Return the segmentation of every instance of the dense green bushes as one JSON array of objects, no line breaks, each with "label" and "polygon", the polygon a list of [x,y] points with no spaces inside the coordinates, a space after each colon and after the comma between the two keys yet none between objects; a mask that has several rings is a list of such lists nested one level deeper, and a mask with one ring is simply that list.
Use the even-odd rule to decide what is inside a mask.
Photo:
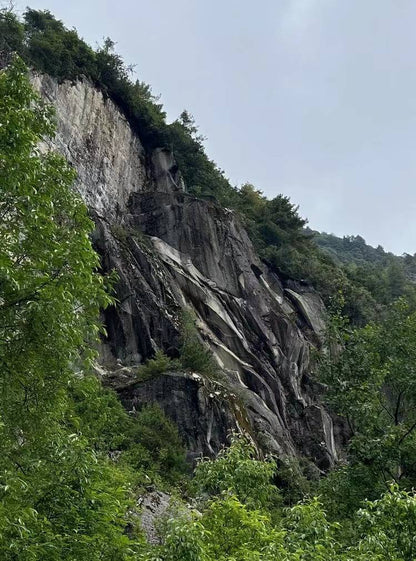
[{"label": "dense green bushes", "polygon": [[235,436],[230,449],[215,460],[206,460],[196,468],[196,479],[201,490],[208,494],[196,499],[192,508],[184,506],[173,509],[162,527],[162,545],[151,548],[144,556],[145,560],[178,561],[277,561],[385,561],[413,561],[415,553],[414,531],[416,522],[416,497],[391,485],[376,501],[362,501],[361,508],[349,511],[349,521],[343,520],[335,522],[328,516],[319,498],[312,495],[288,509],[270,501],[273,491],[271,479],[274,470],[270,462],[259,460],[248,440]]},{"label": "dense green bushes", "polygon": [[193,483],[196,493],[201,496],[218,496],[231,490],[233,494],[239,501],[253,509],[262,508],[274,509],[282,502],[277,489],[271,482],[276,470],[276,463],[271,457],[261,461],[254,446],[246,436],[233,435],[232,444],[228,449],[221,450],[215,461],[205,460],[199,462],[195,470]]}]

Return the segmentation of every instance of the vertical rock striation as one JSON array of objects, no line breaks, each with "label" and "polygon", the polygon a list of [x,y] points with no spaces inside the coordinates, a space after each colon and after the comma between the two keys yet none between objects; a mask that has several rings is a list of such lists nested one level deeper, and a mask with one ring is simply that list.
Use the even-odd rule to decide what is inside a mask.
[{"label": "vertical rock striation", "polygon": [[[100,367],[107,381],[115,386],[127,408],[133,410],[155,400],[177,424],[192,457],[201,454],[214,454],[225,441],[228,430],[238,428],[249,431],[260,446],[277,454],[306,456],[322,469],[327,468],[337,457],[332,419],[319,401],[319,387],[310,379],[310,349],[319,343],[323,328],[323,304],[311,288],[293,282],[285,283],[259,260],[245,231],[235,214],[210,202],[197,199],[187,194],[171,153],[166,148],[147,152],[125,118],[113,103],[86,81],[59,84],[48,76],[34,76],[33,81],[44,97],[56,107],[58,131],[52,147],[62,152],[78,171],[77,188],[87,203],[96,224],[95,244],[101,255],[103,270],[118,270],[117,305],[104,313],[109,338],[102,345]],[[214,379],[187,372],[170,372],[144,382],[138,382],[134,375],[136,367],[160,348],[173,357],[177,355],[180,343],[179,317],[184,307],[193,309],[200,338],[211,350],[223,373]]]}]

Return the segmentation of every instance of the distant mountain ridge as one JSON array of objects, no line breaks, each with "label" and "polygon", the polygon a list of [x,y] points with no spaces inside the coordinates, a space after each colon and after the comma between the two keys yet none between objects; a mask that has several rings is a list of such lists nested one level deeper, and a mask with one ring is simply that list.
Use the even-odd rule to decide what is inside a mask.
[{"label": "distant mountain ridge", "polygon": [[308,234],[312,235],[315,242],[320,249],[330,256],[335,263],[341,266],[372,267],[376,267],[384,269],[391,268],[395,269],[399,275],[404,275],[406,279],[416,283],[416,253],[412,255],[405,253],[399,256],[387,251],[380,245],[374,247],[366,243],[365,239],[359,235],[352,235],[340,237],[324,232],[319,232],[306,228]]},{"label": "distant mountain ridge", "polygon": [[319,247],[330,255],[336,262],[345,264],[352,263],[360,264],[369,263],[386,264],[389,260],[396,259],[401,262],[405,262],[409,268],[411,264],[415,259],[416,253],[412,255],[405,253],[398,255],[385,251],[381,245],[374,247],[368,244],[362,236],[358,235],[349,235],[341,237],[335,235],[306,228],[306,231],[313,236],[316,243]]},{"label": "distant mountain ridge", "polygon": [[385,263],[386,259],[397,257],[393,254],[385,251],[383,247],[379,245],[375,248],[367,243],[363,237],[359,235],[351,235],[340,237],[328,233],[309,230],[314,236],[315,241],[319,247],[331,255],[334,260],[339,263],[355,263],[359,264],[371,262],[380,264]]}]

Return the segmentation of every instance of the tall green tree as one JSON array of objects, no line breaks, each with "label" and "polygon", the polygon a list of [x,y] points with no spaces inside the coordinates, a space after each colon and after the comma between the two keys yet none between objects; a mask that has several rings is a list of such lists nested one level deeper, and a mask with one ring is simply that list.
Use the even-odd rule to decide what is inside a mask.
[{"label": "tall green tree", "polygon": [[92,248],[89,236],[93,227],[85,206],[71,188],[75,174],[62,157],[40,146],[54,133],[53,113],[32,89],[25,66],[19,58],[15,58],[0,74],[0,496],[0,558],[7,560],[62,560],[129,559],[134,543],[124,533],[129,497],[124,474],[90,447],[85,437],[77,430],[68,389],[88,375],[89,366],[94,355],[89,347],[101,331],[98,321],[99,309],[110,302],[103,279],[97,272],[98,258]]},{"label": "tall green tree", "polygon": [[351,329],[342,324],[330,340],[330,346],[337,351],[333,355],[324,357],[321,372],[321,379],[327,386],[327,399],[335,411],[347,419],[351,435],[348,451],[348,465],[334,473],[325,485],[335,484],[341,494],[336,500],[337,506],[348,504],[348,496],[355,505],[364,498],[374,499],[393,482],[406,490],[416,486],[416,315],[403,299],[390,306],[385,318],[379,323],[372,323],[361,329]]}]

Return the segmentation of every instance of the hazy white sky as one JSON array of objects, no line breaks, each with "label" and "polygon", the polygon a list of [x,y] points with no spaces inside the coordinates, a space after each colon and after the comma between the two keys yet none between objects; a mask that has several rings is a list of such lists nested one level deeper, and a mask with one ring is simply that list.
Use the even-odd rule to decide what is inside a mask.
[{"label": "hazy white sky", "polygon": [[[206,150],[236,185],[249,180],[270,197],[280,193],[289,195],[313,228],[338,234],[360,234],[372,245],[380,244],[394,253],[416,253],[416,2],[412,0],[240,0],[135,0],[33,0],[29,7],[49,10],[69,27],[75,27],[83,38],[93,45],[110,35],[128,63],[136,63],[139,78],[151,84],[155,93],[159,93],[171,121],[185,108],[193,114],[202,134],[207,135]],[[22,10],[27,3],[18,0],[15,5]]]}]

